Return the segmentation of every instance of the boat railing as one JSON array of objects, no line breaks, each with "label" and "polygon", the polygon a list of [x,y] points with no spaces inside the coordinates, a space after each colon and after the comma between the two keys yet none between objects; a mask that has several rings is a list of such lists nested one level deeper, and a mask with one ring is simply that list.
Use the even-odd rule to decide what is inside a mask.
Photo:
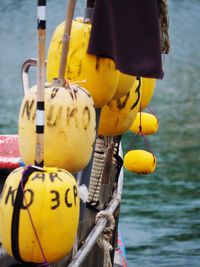
[{"label": "boat railing", "polygon": [[[102,218],[98,220],[96,224],[93,228],[90,233],[87,237],[84,243],[80,249],[78,251],[72,260],[68,267],[76,267],[80,266],[97,241],[97,240],[102,233],[106,226],[108,222],[108,220],[106,217],[102,217]],[[115,214],[114,213],[119,206],[121,201],[122,192],[123,186],[123,179],[124,175],[123,172],[123,168],[121,168],[117,186],[113,194],[113,196],[107,207],[105,211],[111,214]]]}]

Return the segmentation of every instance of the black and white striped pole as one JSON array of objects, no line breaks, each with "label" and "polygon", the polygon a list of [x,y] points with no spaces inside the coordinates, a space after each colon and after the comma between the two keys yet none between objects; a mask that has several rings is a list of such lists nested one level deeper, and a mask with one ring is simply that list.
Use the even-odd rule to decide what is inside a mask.
[{"label": "black and white striped pole", "polygon": [[35,165],[41,167],[43,167],[44,163],[44,123],[45,119],[44,114],[44,110],[45,106],[44,102],[45,74],[45,56],[46,34],[46,0],[38,0],[37,15],[37,20],[38,42],[38,53],[37,74],[37,94],[36,115],[36,146]]}]

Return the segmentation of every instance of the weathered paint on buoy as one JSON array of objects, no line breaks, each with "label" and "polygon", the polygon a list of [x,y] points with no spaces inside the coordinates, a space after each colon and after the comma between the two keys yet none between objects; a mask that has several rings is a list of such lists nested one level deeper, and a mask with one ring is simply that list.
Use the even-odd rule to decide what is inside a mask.
[{"label": "weathered paint on buoy", "polygon": [[119,99],[121,98],[129,92],[133,85],[135,81],[136,77],[119,72],[119,78],[115,94],[113,97],[113,99]]},{"label": "weathered paint on buoy", "polygon": [[112,100],[109,104],[105,105],[102,109],[99,126],[98,134],[100,135],[113,136],[120,135],[127,131],[130,127],[134,120],[139,109],[141,96],[139,84],[138,80],[136,80],[133,85],[130,91],[123,97],[117,100]]},{"label": "weathered paint on buoy", "polygon": [[25,168],[21,167],[13,171],[8,177],[4,186],[0,202],[0,236],[4,247],[10,256],[19,257],[21,261],[39,263],[45,262],[33,228],[28,211],[30,212],[33,223],[46,259],[49,263],[59,260],[68,254],[71,250],[76,236],[79,218],[79,199],[77,186],[75,178],[68,172],[64,170],[55,168],[44,168],[39,170],[32,168],[30,174],[30,166],[27,176],[27,181],[24,185],[24,194],[20,182]]},{"label": "weathered paint on buoy", "polygon": [[[56,166],[67,170],[73,173],[83,169],[88,163],[91,157],[95,138],[95,128],[96,128],[94,104],[92,98],[88,92],[82,88],[74,84],[71,84],[71,88],[46,85],[45,92],[45,121],[44,144],[44,161],[46,166]],[[33,86],[25,95],[21,105],[19,117],[19,148],[21,156],[26,165],[34,164],[36,143],[35,127],[36,97],[37,87]]]},{"label": "weathered paint on buoy", "polygon": [[[71,82],[75,82],[88,90],[92,96],[96,107],[100,108],[107,103],[112,99],[115,93],[118,82],[119,77],[119,73],[115,67],[115,63],[110,59],[97,57],[93,55],[89,55],[87,52],[91,29],[91,24],[87,23],[83,23],[83,18],[79,18],[73,21],[70,38],[69,49],[67,59],[67,64],[65,74],[65,78],[69,79]],[[60,61],[61,52],[62,48],[62,37],[64,29],[64,23],[61,23],[56,29],[53,35],[49,48],[48,52],[47,69],[47,79],[50,83],[53,79],[58,77],[58,73]]]}]

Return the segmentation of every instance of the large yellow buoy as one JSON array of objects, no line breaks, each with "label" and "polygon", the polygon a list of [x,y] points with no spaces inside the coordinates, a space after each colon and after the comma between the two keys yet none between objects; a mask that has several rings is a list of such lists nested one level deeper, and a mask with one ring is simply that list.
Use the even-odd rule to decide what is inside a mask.
[{"label": "large yellow buoy", "polygon": [[156,167],[156,156],[151,153],[147,151],[143,150],[134,150],[127,152],[127,153],[124,158],[124,166],[128,171],[140,174],[149,174],[154,172]]},{"label": "large yellow buoy", "polygon": [[[91,157],[95,135],[95,129],[96,125],[94,104],[92,98],[87,91],[74,84],[69,87],[62,87],[46,85],[45,92],[45,121],[44,144],[44,161],[46,166],[56,166],[67,170],[74,173],[84,168],[88,163]],[[19,117],[19,148],[21,156],[26,165],[30,164],[34,164],[35,152],[36,146],[35,129],[36,95],[37,87],[33,86],[25,95],[21,105]]]},{"label": "large yellow buoy", "polygon": [[113,136],[120,135],[127,131],[130,127],[134,120],[139,109],[140,103],[140,98],[141,96],[139,82],[136,80],[133,85],[133,86],[129,92],[123,97],[117,100],[113,100],[108,104],[103,107],[101,113],[98,134],[100,135]]},{"label": "large yellow buoy", "polygon": [[159,124],[158,120],[156,116],[152,114],[144,112],[138,112],[136,117],[131,127],[130,126],[130,130],[136,134],[141,134],[148,135],[155,134],[158,130]]},{"label": "large yellow buoy", "polygon": [[[73,21],[70,38],[69,49],[67,60],[67,64],[65,73],[65,77],[71,81],[84,86],[91,94],[93,98],[96,107],[100,108],[107,103],[112,99],[115,93],[118,82],[119,76],[119,72],[115,69],[115,64],[112,60],[105,58],[101,58],[88,54],[87,51],[90,36],[91,28],[91,24],[82,22],[82,18]],[[64,28],[64,23],[61,23],[56,29],[53,35],[49,48],[48,52],[47,69],[47,80],[51,82],[53,79],[58,77],[58,73],[60,61],[61,52],[62,48],[62,39]]]},{"label": "large yellow buoy", "polygon": [[[44,262],[43,252],[46,260],[50,263],[59,260],[68,254],[72,248],[76,236],[79,218],[79,199],[77,185],[73,176],[68,172],[64,170],[55,168],[44,168],[41,170],[33,169],[36,167],[29,167],[23,176],[24,180],[23,190],[20,182],[24,168],[18,168],[11,173],[6,180],[0,202],[0,237],[3,245],[9,255],[26,262],[40,263]],[[42,252],[39,244],[39,242],[42,248]],[[23,192],[24,190],[24,200],[23,197]],[[37,238],[35,233],[37,233]]]},{"label": "large yellow buoy", "polygon": [[142,88],[141,105],[141,110],[145,109],[149,104],[153,96],[156,84],[156,79],[152,78],[143,78],[142,76]]},{"label": "large yellow buoy", "polygon": [[119,78],[115,94],[114,93],[113,99],[119,99],[128,93],[132,87],[134,82],[136,78],[136,77],[119,72]]}]

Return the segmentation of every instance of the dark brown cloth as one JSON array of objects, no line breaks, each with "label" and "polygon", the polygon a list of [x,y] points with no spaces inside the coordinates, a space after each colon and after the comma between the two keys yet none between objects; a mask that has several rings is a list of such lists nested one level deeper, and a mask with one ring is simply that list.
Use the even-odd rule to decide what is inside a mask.
[{"label": "dark brown cloth", "polygon": [[122,72],[130,75],[154,78],[162,78],[163,76],[160,39],[160,33],[156,0],[96,0],[90,40],[88,48],[88,53],[101,57],[107,57],[114,60],[118,69]]}]

